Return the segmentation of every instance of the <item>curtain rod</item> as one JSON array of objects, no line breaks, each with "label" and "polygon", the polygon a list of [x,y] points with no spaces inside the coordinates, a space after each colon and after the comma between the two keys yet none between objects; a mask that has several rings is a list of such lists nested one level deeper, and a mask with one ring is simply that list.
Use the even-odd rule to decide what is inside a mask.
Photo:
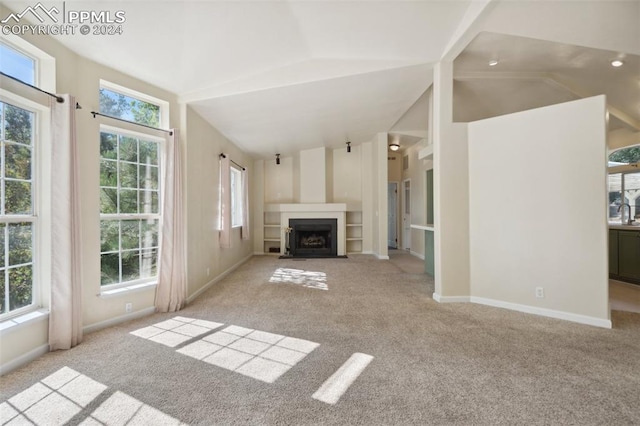
[{"label": "curtain rod", "polygon": [[164,132],[170,134],[168,135],[173,135],[173,131],[171,130],[163,129],[139,123],[113,116],[100,113],[101,112],[90,111],[94,118],[97,116],[107,117],[108,118],[124,122],[135,125],[140,126],[158,131]]},{"label": "curtain rod", "polygon": [[[55,94],[49,92],[39,88],[39,87],[32,85],[21,80],[15,77],[0,71],[0,74],[5,77],[9,78],[17,82],[34,89],[40,92],[48,95],[54,98],[55,98],[58,103],[64,103],[64,98]],[[82,107],[76,101],[76,109],[81,109]]]},{"label": "curtain rod", "polygon": [[[246,170],[245,167],[242,166],[234,161],[230,159],[230,163],[231,162],[243,170],[243,171]],[[223,153],[222,153],[218,156],[222,158],[226,158],[226,155]]]}]

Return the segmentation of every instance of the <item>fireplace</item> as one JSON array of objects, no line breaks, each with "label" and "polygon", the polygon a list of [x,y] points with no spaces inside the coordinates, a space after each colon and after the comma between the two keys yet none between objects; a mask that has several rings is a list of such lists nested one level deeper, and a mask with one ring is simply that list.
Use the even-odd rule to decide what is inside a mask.
[{"label": "fireplace", "polygon": [[292,230],[289,236],[289,243],[291,256],[296,257],[334,257],[338,255],[337,244],[337,219],[319,219],[289,219],[289,226]]}]

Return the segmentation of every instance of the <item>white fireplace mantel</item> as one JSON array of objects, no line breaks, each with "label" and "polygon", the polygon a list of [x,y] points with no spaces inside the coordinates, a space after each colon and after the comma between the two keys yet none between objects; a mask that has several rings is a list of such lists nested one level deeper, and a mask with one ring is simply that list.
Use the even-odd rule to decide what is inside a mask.
[{"label": "white fireplace mantel", "polygon": [[265,211],[272,212],[347,212],[347,203],[290,203],[288,204],[265,204]]},{"label": "white fireplace mantel", "polygon": [[347,203],[297,203],[295,204],[265,204],[265,211],[270,212],[280,212],[281,234],[281,248],[284,248],[286,244],[286,233],[285,228],[288,227],[289,219],[309,219],[313,218],[322,219],[337,219],[337,236],[338,240],[337,249],[339,256],[346,255],[346,219]]}]

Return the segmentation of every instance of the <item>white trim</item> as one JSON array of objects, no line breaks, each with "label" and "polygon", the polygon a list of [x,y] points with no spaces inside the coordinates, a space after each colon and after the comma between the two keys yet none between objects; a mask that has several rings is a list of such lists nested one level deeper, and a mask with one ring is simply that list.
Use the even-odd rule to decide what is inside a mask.
[{"label": "white trim", "polygon": [[190,303],[198,297],[204,292],[216,283],[218,282],[235,270],[254,256],[254,254],[250,254],[226,270],[210,281],[187,298],[187,303]]},{"label": "white trim", "polygon": [[425,258],[426,257],[422,254],[416,252],[412,250],[410,250],[409,253],[415,257],[420,258],[418,259],[424,260]]},{"label": "white trim", "polygon": [[605,328],[612,328],[612,324],[611,320],[577,314],[549,309],[530,306],[479,297],[471,296],[470,301],[474,303],[517,311],[547,317],[558,319],[594,326]]},{"label": "white trim", "polygon": [[0,377],[28,363],[33,361],[43,355],[49,352],[49,345],[45,344],[38,347],[4,364],[0,365]]},{"label": "white trim", "polygon": [[[145,291],[151,289],[155,290],[157,286],[157,280],[153,280],[153,281],[127,285],[123,286],[118,286],[114,288],[109,288],[102,290],[97,296],[101,298],[110,298],[120,296],[124,294],[129,294],[137,292]],[[112,287],[111,286],[103,286],[106,287]],[[112,285],[116,286],[117,284]]]},{"label": "white trim", "polygon": [[381,255],[377,253],[374,253],[375,257],[380,260],[388,260],[390,259],[388,255]]},{"label": "white trim", "polygon": [[439,303],[466,303],[470,302],[470,297],[468,296],[442,296],[438,293],[434,292],[432,296],[433,300],[434,300]]},{"label": "white trim", "polygon": [[38,322],[48,320],[49,316],[49,311],[45,309],[40,309],[36,310],[33,310],[18,316],[5,320],[0,323],[0,337],[1,337],[8,333],[16,331]]},{"label": "white trim", "polygon": [[96,323],[83,327],[83,333],[86,334],[93,332],[116,325],[125,322],[135,319],[150,315],[156,312],[154,306],[113,318],[108,319],[104,321]]}]

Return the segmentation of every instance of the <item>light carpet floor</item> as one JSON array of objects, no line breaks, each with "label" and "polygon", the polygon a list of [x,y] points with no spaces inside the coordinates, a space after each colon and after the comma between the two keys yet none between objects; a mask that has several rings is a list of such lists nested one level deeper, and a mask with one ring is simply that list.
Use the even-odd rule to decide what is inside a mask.
[{"label": "light carpet floor", "polygon": [[[109,410],[139,410],[124,419],[130,424],[253,425],[393,425],[458,424],[462,425],[529,424],[627,425],[640,423],[640,313],[612,311],[614,329],[609,330],[473,304],[438,304],[432,300],[433,281],[405,259],[377,260],[370,256],[358,255],[343,259],[280,260],[271,256],[256,256],[211,288],[180,313],[152,315],[87,335],[84,342],[73,350],[51,353],[1,378],[0,404],[37,384],[54,381],[49,375],[80,374],[95,397],[69,414],[68,424],[109,424]],[[373,357],[334,405],[312,398],[326,380],[356,353]]]}]

